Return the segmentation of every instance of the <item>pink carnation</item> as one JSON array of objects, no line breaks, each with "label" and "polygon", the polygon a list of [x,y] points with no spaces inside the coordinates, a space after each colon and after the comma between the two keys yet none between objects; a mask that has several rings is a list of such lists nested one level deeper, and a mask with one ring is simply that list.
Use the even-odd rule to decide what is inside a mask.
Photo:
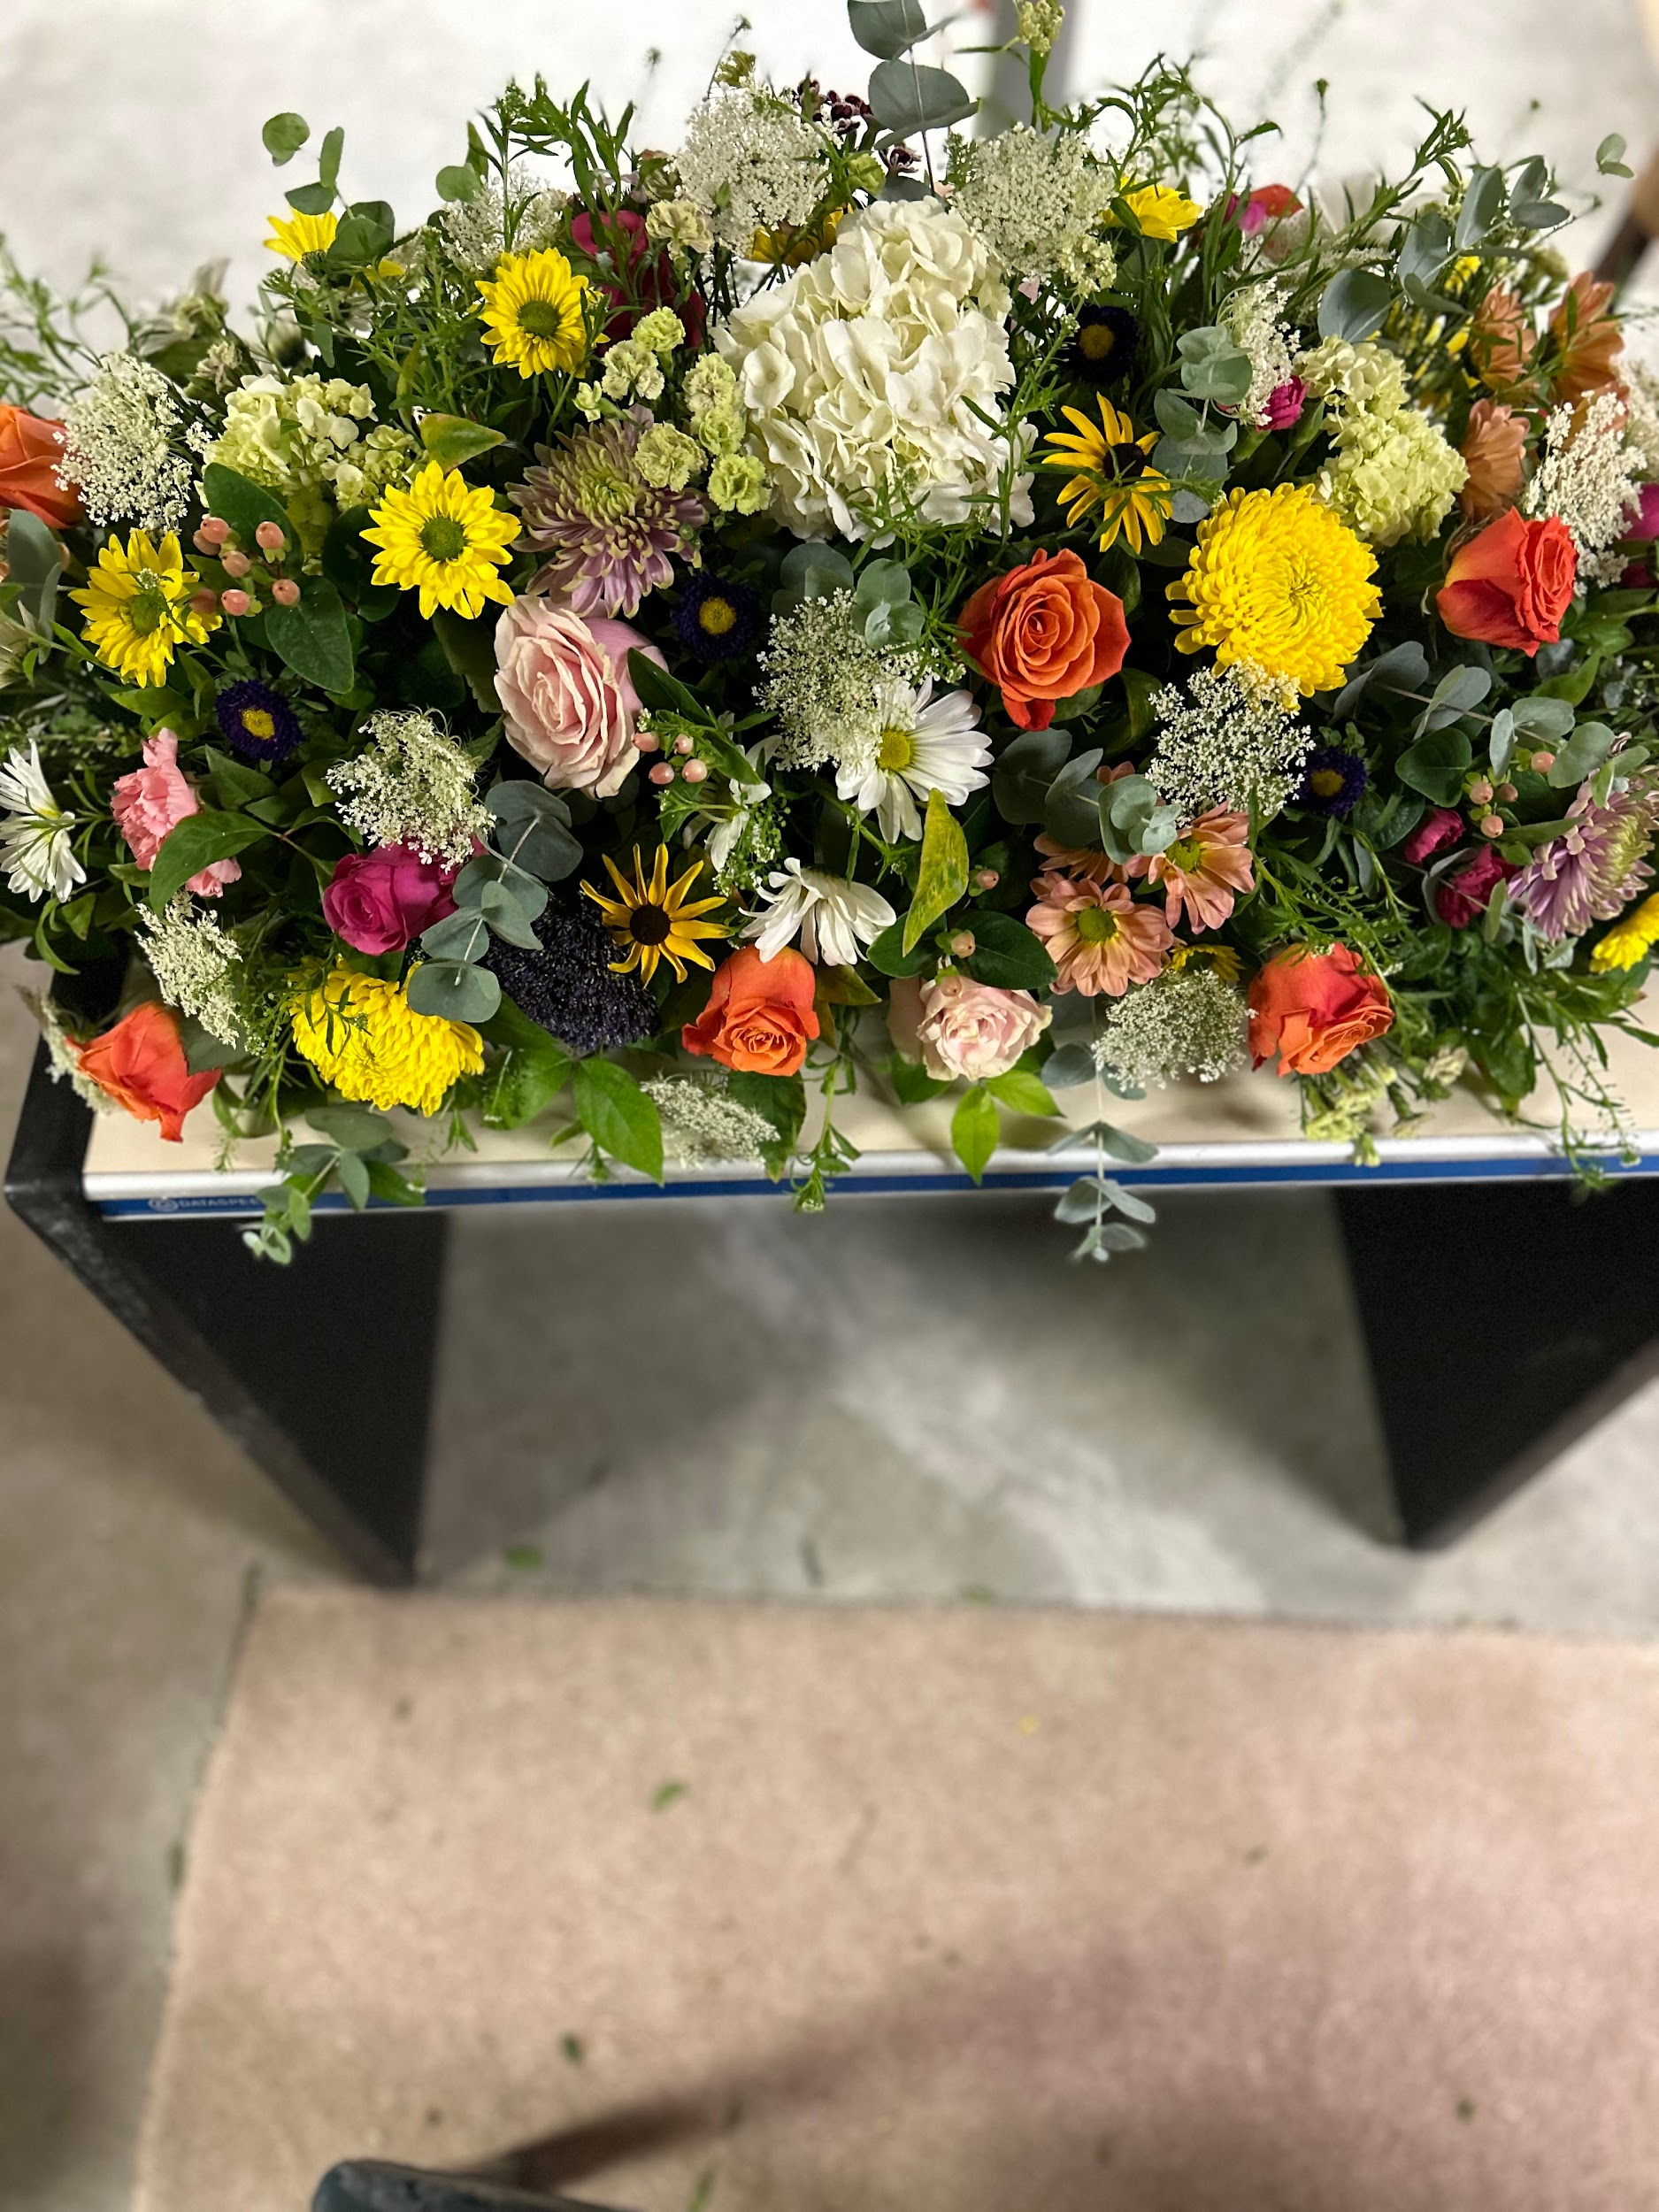
[{"label": "pink carnation", "polygon": [[927,982],[899,978],[891,987],[888,1024],[895,1045],[905,1057],[920,1059],[927,1073],[936,1080],[986,1080],[1008,1073],[1048,1027],[1053,1013],[1025,991],[986,986],[959,973],[948,972]]},{"label": "pink carnation", "polygon": [[1454,808],[1434,807],[1402,842],[1402,850],[1403,859],[1414,865],[1424,865],[1438,854],[1455,845],[1463,834],[1465,825],[1463,816]]},{"label": "pink carnation", "polygon": [[639,757],[634,742],[640,703],[628,672],[628,650],[641,649],[661,666],[664,657],[629,625],[603,616],[584,615],[541,596],[520,596],[502,614],[496,626],[497,693],[504,712],[507,740],[539,772],[549,788],[580,790],[600,799],[618,792]]},{"label": "pink carnation", "polygon": [[[174,733],[162,728],[143,742],[142,767],[118,779],[111,792],[111,809],[118,826],[139,867],[151,869],[163,843],[177,824],[200,810],[200,802],[193,785],[176,764],[179,741]],[[242,872],[236,858],[215,860],[188,879],[184,889],[197,895],[218,897],[226,885],[238,880]]]},{"label": "pink carnation", "polygon": [[1285,430],[1295,425],[1302,415],[1307,396],[1307,387],[1302,380],[1294,376],[1275,388],[1267,399],[1262,417],[1262,426],[1274,432]]}]

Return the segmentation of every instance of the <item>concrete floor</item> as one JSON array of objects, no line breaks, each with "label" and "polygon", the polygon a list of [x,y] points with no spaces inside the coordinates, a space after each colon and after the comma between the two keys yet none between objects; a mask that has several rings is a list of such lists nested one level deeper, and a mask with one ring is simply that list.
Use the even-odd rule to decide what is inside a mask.
[{"label": "concrete floor", "polygon": [[[1378,1455],[1326,1203],[1316,1194],[1171,1201],[1150,1255],[1108,1271],[1073,1271],[1041,1210],[1018,1202],[842,1203],[815,1223],[758,1204],[465,1223],[451,1270],[430,1524],[434,1570],[455,1586],[545,1594],[623,1589],[1063,1601],[1395,1621],[1464,1618],[1646,1635],[1659,1628],[1659,1393],[1640,1400],[1449,1555],[1413,1560],[1385,1547]],[[262,1579],[334,1577],[334,1563],[203,1414],[7,1215],[0,1235],[0,2204],[15,2212],[119,2212],[124,2206],[191,1803],[250,1594]],[[208,0],[9,0],[0,17],[0,209],[23,261],[67,279],[96,247],[148,297],[229,245],[245,291],[272,184],[256,145],[260,120],[282,106],[346,124],[352,185],[420,206],[434,167],[455,156],[457,116],[515,68],[595,77],[611,97],[644,88],[660,134],[700,85],[725,17],[639,0],[620,52],[611,17],[549,0],[250,0],[231,16]],[[1584,0],[1564,54],[1555,0],[1172,0],[1165,10],[1096,0],[1083,20],[1087,71],[1132,73],[1155,46],[1207,49],[1207,81],[1252,116],[1276,108],[1290,134],[1281,173],[1295,174],[1311,142],[1314,78],[1336,81],[1326,165],[1348,170],[1406,137],[1417,89],[1465,104],[1502,154],[1540,143],[1587,183],[1594,144],[1609,128],[1648,146],[1658,89],[1632,0]],[[859,81],[838,12],[811,0],[764,0],[754,40],[769,65]],[[0,991],[0,1132],[8,1132],[33,1035],[8,987]],[[580,1285],[585,1334],[564,1343],[495,1317],[565,1306]],[[766,1356],[735,1363],[714,1302],[753,1326]],[[1609,219],[1590,216],[1575,250],[1591,257]]]}]

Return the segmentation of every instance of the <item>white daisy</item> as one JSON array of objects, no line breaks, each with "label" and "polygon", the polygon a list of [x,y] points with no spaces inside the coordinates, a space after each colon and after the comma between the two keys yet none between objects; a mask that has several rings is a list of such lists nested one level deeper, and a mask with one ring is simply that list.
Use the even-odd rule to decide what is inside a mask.
[{"label": "white daisy", "polygon": [[14,746],[0,766],[0,806],[7,810],[0,826],[0,867],[8,870],[7,887],[37,900],[50,894],[60,902],[67,898],[75,885],[85,880],[85,872],[73,853],[71,835],[75,818],[58,805],[40,764],[37,744],[31,741],[27,754]]},{"label": "white daisy", "polygon": [[761,749],[758,745],[746,749],[743,756],[755,773],[749,782],[732,781],[733,811],[718,820],[706,842],[710,863],[717,876],[725,869],[749,826],[752,809],[771,795],[771,786],[761,774]]},{"label": "white daisy", "polygon": [[937,788],[949,804],[957,805],[988,781],[984,770],[992,758],[992,749],[977,726],[978,710],[967,690],[956,690],[933,701],[931,680],[918,688],[899,682],[887,686],[881,700],[880,742],[873,758],[843,764],[837,775],[837,795],[864,813],[875,812],[880,833],[888,841],[921,836],[923,823],[918,802],[925,805],[931,791]]},{"label": "white daisy", "polygon": [[803,867],[799,861],[790,856],[781,871],[772,872],[760,896],[767,902],[767,910],[748,921],[742,934],[756,943],[763,959],[768,961],[799,935],[801,949],[810,960],[836,966],[852,966],[861,949],[895,921],[895,913],[886,899],[870,887]]}]

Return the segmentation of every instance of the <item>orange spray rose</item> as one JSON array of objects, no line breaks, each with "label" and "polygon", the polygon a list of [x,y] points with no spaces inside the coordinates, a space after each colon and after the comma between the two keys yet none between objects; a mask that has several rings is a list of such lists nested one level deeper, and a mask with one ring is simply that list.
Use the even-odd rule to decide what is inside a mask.
[{"label": "orange spray rose", "polygon": [[1051,556],[1039,549],[1025,565],[981,586],[963,607],[959,626],[966,655],[1001,689],[1005,710],[1021,728],[1046,728],[1052,723],[1055,703],[1104,681],[1121,668],[1130,641],[1121,599],[1090,579],[1079,557],[1069,549]]},{"label": "orange spray rose", "polygon": [[809,1042],[819,1034],[819,1022],[813,1005],[817,976],[812,964],[795,949],[784,948],[767,962],[752,944],[730,956],[715,972],[709,1002],[696,1021],[682,1028],[681,1043],[688,1053],[710,1057],[735,1072],[781,1076],[795,1074],[803,1064]]},{"label": "orange spray rose", "polygon": [[184,1117],[213,1089],[219,1079],[219,1070],[192,1076],[188,1068],[178,1014],[157,1001],[139,1004],[113,1027],[79,1051],[80,1071],[135,1118],[158,1122],[164,1140],[180,1141]]},{"label": "orange spray rose", "polygon": [[1576,580],[1577,553],[1571,534],[1559,518],[1525,518],[1513,506],[1455,551],[1448,565],[1446,581],[1435,596],[1440,618],[1452,634],[1534,656],[1540,645],[1558,640],[1560,621],[1571,604]]},{"label": "orange spray rose", "polygon": [[1279,1076],[1325,1074],[1360,1046],[1385,1034],[1394,1023],[1394,1010],[1385,985],[1347,946],[1338,943],[1321,955],[1295,945],[1276,955],[1256,975],[1248,991],[1250,1045],[1255,1066],[1278,1053]]}]

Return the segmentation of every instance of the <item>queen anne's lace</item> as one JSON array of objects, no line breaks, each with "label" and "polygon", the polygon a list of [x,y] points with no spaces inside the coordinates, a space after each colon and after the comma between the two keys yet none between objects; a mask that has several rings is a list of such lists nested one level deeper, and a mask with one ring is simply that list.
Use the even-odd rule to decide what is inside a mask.
[{"label": "queen anne's lace", "polygon": [[1204,1082],[1215,1081],[1247,1064],[1248,1009],[1242,994],[1209,966],[1164,970],[1150,982],[1129,991],[1111,1006],[1109,1025],[1093,1048],[1101,1070],[1142,1087],[1163,1087],[1176,1078],[1193,1076]]},{"label": "queen anne's lace", "polygon": [[1021,123],[995,137],[973,143],[964,155],[952,206],[976,233],[1011,280],[1059,278],[1077,290],[1096,291],[1110,285],[1117,272],[1112,245],[1099,231],[1118,187],[1115,173],[1093,157],[1084,138],[1073,133],[1049,139]]},{"label": "queen anne's lace", "polygon": [[[1568,404],[1553,409],[1546,421],[1544,456],[1522,500],[1526,513],[1558,516],[1571,534],[1583,565],[1602,553],[1624,534],[1632,511],[1639,503],[1645,467],[1641,448],[1629,442],[1626,433],[1626,402],[1618,391],[1600,393],[1582,411]],[[1612,581],[1623,564],[1615,559],[1605,575],[1595,566],[1587,572],[1596,581]]]},{"label": "queen anne's lace", "polygon": [[683,198],[706,216],[714,238],[739,256],[751,253],[757,233],[802,225],[813,211],[828,180],[825,162],[830,143],[823,133],[805,121],[798,109],[761,87],[741,85],[719,88],[692,113],[685,143],[674,160]]},{"label": "queen anne's lace", "polygon": [[197,426],[188,421],[172,385],[153,365],[129,353],[104,355],[96,375],[65,411],[64,453],[56,472],[60,482],[78,489],[88,518],[98,526],[137,526],[155,535],[177,531],[188,511],[196,469],[189,448],[204,442]]},{"label": "queen anne's lace", "polygon": [[213,1036],[231,1046],[242,1041],[242,1027],[231,979],[232,970],[242,958],[240,947],[222,932],[218,917],[180,892],[159,916],[145,909],[139,911],[146,959],[165,1002],[200,1022]]},{"label": "queen anne's lace", "polygon": [[1152,705],[1159,726],[1156,747],[1145,772],[1156,790],[1187,821],[1217,807],[1249,812],[1260,822],[1281,811],[1299,787],[1312,735],[1277,689],[1257,670],[1234,665],[1199,669],[1189,678],[1185,691],[1171,684],[1155,694]]}]

